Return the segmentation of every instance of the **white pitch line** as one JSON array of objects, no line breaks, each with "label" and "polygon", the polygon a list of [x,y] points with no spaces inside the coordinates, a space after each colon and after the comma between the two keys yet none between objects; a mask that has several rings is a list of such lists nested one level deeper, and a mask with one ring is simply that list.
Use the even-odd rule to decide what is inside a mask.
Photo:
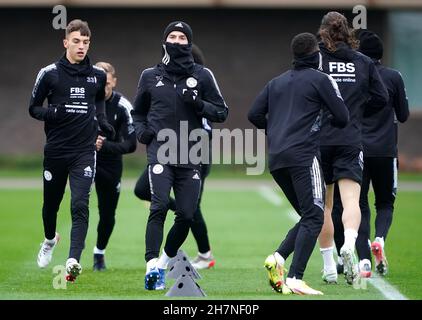
[{"label": "white pitch line", "polygon": [[408,300],[408,298],[402,294],[394,287],[385,280],[376,274],[372,274],[374,275],[369,279],[369,283],[372,285],[385,296],[386,299],[391,300]]},{"label": "white pitch line", "polygon": [[[399,292],[396,288],[380,277],[376,273],[369,279],[369,283],[379,291],[386,299],[391,300],[408,300],[408,298]],[[259,194],[268,201],[276,206],[282,206],[283,202],[281,197],[274,190],[268,186],[259,186]],[[296,212],[292,209],[287,211],[288,217],[295,222],[298,222],[300,218]]]},{"label": "white pitch line", "polygon": [[259,187],[259,193],[263,198],[267,200],[271,203],[276,206],[280,206],[284,203],[283,202],[280,196],[271,188],[268,186],[262,185],[260,186]]},{"label": "white pitch line", "polygon": [[[264,198],[276,206],[281,206],[285,203],[284,202],[282,198],[278,193],[274,191],[274,189],[268,186],[262,185],[259,188],[259,194]],[[290,219],[296,223],[300,220],[300,216],[298,215],[294,209],[287,210],[287,214]]]},{"label": "white pitch line", "polygon": [[288,213],[288,217],[293,221],[296,223],[299,222],[300,218],[300,217],[296,211],[292,209],[287,212]]}]

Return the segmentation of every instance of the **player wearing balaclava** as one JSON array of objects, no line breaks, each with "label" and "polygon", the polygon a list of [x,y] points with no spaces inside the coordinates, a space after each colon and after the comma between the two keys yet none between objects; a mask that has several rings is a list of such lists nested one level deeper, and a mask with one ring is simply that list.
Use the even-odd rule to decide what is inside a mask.
[{"label": "player wearing balaclava", "polygon": [[[187,237],[198,202],[201,185],[200,163],[210,160],[205,157],[191,157],[190,150],[208,136],[203,127],[203,118],[216,122],[224,122],[227,116],[228,110],[212,72],[208,69],[194,63],[191,51],[193,34],[189,25],[181,21],[176,21],[169,24],[164,31],[162,48],[163,54],[162,62],[152,68],[145,69],[141,74],[134,104],[133,118],[137,137],[140,142],[147,145],[148,170],[152,194],[150,212],[146,232],[146,248],[145,259],[147,263],[145,281],[145,289],[150,290],[161,290],[165,288],[165,272],[169,259],[176,256],[177,252]],[[175,223],[168,233],[164,248],[159,258],[159,254],[163,238],[163,226],[168,206],[170,191],[173,187],[177,209]],[[204,135],[196,141],[189,141],[183,137],[188,137],[193,130],[203,131]],[[208,153],[208,148],[203,147],[200,151]],[[187,134],[180,134],[184,130]],[[174,134],[167,136],[169,132]]]}]

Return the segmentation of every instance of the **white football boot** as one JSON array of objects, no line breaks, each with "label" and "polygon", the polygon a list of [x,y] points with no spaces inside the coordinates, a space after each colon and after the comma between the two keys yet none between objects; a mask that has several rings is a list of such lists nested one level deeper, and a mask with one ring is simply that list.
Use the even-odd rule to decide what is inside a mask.
[{"label": "white football boot", "polygon": [[78,276],[82,273],[82,267],[75,258],[68,258],[66,262],[66,270],[67,274],[66,276],[66,280],[70,282],[74,282]]},{"label": "white football boot", "polygon": [[38,254],[37,259],[37,263],[40,268],[44,268],[48,266],[51,261],[53,252],[55,247],[59,241],[60,237],[58,233],[56,233],[55,238],[51,240],[46,239],[41,243],[41,247]]}]

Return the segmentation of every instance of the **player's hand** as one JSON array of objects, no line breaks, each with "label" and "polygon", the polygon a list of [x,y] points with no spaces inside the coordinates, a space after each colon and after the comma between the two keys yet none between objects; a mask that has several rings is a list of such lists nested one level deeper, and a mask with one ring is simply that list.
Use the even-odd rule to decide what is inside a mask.
[{"label": "player's hand", "polygon": [[60,104],[53,104],[48,106],[47,112],[46,112],[44,120],[51,123],[57,123],[64,119],[64,118],[66,114],[66,108],[64,105]]},{"label": "player's hand", "polygon": [[98,115],[97,117],[100,128],[104,133],[108,139],[113,140],[115,139],[115,135],[116,135],[114,127],[106,120],[105,116],[100,116]]},{"label": "player's hand", "polygon": [[202,111],[204,104],[200,97],[199,98],[197,90],[189,89],[187,89],[183,94],[183,100],[186,105],[191,106],[197,109],[198,112]]},{"label": "player's hand", "polygon": [[106,138],[100,135],[99,134],[96,140],[96,148],[97,152],[100,151],[103,145],[105,140],[106,140]]},{"label": "player's hand", "polygon": [[155,135],[153,131],[150,129],[145,129],[142,134],[137,137],[138,141],[143,144],[147,145],[150,144],[153,139]]}]

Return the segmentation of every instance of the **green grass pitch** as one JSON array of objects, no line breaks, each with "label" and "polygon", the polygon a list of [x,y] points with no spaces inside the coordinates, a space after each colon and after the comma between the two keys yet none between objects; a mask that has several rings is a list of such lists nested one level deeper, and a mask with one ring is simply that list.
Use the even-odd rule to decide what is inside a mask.
[{"label": "green grass pitch", "polygon": [[[106,253],[107,272],[92,273],[92,251],[95,244],[98,217],[96,195],[93,188],[90,205],[90,223],[86,245],[81,261],[83,272],[74,284],[67,284],[66,290],[53,289],[53,266],[64,264],[69,250],[70,216],[69,192],[67,191],[59,212],[57,229],[62,238],[54,253],[52,262],[48,268],[39,270],[35,260],[43,237],[41,214],[42,189],[0,189],[1,214],[0,235],[0,299],[168,299],[163,291],[151,292],[145,290],[143,280],[145,271],[144,252],[144,238],[148,209],[145,203],[137,200],[130,189],[122,190],[116,220],[116,225]],[[276,206],[253,190],[240,190],[206,189],[203,199],[202,207],[207,224],[213,252],[216,258],[215,269],[199,271],[202,277],[198,282],[207,295],[206,299],[276,299],[280,300],[303,299],[386,299],[371,283],[363,290],[346,285],[342,275],[338,285],[325,285],[321,279],[322,260],[317,246],[308,265],[304,280],[314,288],[325,292],[322,297],[285,296],[275,293],[268,284],[263,262],[266,256],[276,248],[294,222],[288,217],[289,205]],[[409,192],[399,191],[393,223],[386,246],[391,272],[384,278],[409,299],[422,299],[422,257],[421,253],[422,241],[420,234],[422,222],[422,192]],[[193,238],[190,234],[182,249],[192,258],[196,254],[196,246]],[[166,224],[166,232],[173,222],[173,214],[169,212]],[[175,280],[168,280],[166,285],[171,286]],[[280,190],[275,191],[283,198]]]}]

